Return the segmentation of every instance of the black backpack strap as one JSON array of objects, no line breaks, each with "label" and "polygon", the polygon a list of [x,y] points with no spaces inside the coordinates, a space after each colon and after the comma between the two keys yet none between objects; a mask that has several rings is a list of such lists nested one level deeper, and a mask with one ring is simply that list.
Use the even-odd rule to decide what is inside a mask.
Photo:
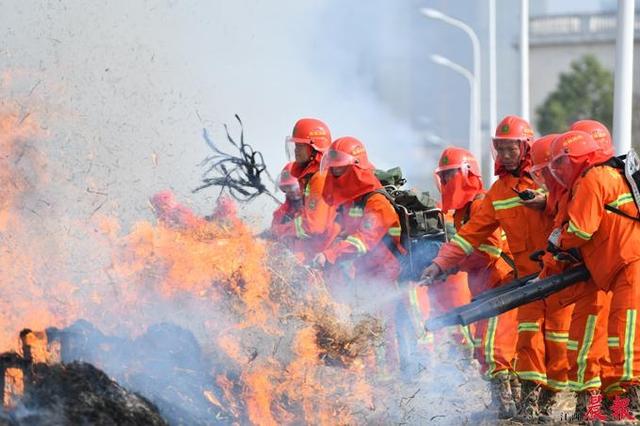
[{"label": "black backpack strap", "polygon": [[[625,155],[615,156],[604,162],[598,165],[601,166],[608,166],[620,170],[624,175],[625,165],[624,159],[625,160],[627,156],[625,153]],[[604,208],[606,210],[637,222],[640,222],[640,217],[633,216],[615,207],[605,204]],[[626,183],[630,188],[629,182],[627,181],[625,176],[623,176]]]},{"label": "black backpack strap", "polygon": [[621,210],[609,205],[604,205],[605,210],[606,210],[619,215],[635,221],[640,222],[640,218],[632,216]]},{"label": "black backpack strap", "polygon": [[[391,204],[393,208],[397,211],[395,202],[392,196],[383,188],[379,188],[364,195],[361,198],[356,204],[357,206],[363,209],[367,202],[370,197],[377,193],[383,195]],[[395,242],[392,236],[386,233],[382,240],[382,241],[390,252],[399,260],[403,255],[400,251]]]},{"label": "black backpack strap", "polygon": [[518,278],[518,274],[516,266],[514,260],[504,252],[501,252],[500,257],[510,266],[514,273],[514,277],[517,279]]}]

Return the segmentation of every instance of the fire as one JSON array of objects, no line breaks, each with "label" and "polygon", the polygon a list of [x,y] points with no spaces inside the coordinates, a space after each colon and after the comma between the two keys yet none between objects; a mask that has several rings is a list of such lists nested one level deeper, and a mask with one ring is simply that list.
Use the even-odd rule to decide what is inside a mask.
[{"label": "fire", "polygon": [[[102,331],[134,338],[159,321],[169,321],[192,331],[214,366],[209,384],[202,389],[202,397],[235,422],[258,424],[352,424],[360,421],[354,412],[373,410],[376,394],[372,372],[365,361],[372,358],[375,336],[364,333],[358,340],[342,329],[332,312],[341,309],[333,304],[319,274],[303,267],[277,244],[255,237],[252,229],[235,216],[235,210],[226,205],[211,222],[195,216],[183,223],[139,221],[126,231],[117,217],[96,213],[85,223],[73,222],[74,231],[90,241],[93,253],[83,253],[93,268],[76,272],[74,258],[67,250],[75,244],[64,236],[43,236],[39,217],[27,215],[21,203],[46,183],[46,161],[34,142],[46,139],[35,114],[0,109],[0,189],[0,229],[3,239],[0,262],[4,285],[0,288],[0,350],[22,349],[22,355],[34,362],[54,362],[60,358],[60,342],[48,342],[42,331],[24,331],[21,346],[15,337],[17,331],[27,327],[32,330],[66,326],[85,317]],[[4,370],[5,407],[12,407],[22,393],[25,380],[21,369]],[[131,369],[141,369],[144,359],[133,362]],[[109,345],[95,349],[109,354]]]}]

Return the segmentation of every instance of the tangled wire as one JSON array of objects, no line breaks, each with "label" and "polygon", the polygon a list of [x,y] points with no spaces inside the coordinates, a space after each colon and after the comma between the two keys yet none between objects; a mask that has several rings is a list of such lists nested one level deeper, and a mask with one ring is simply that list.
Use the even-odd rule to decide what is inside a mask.
[{"label": "tangled wire", "polygon": [[227,153],[218,148],[211,139],[206,129],[203,129],[203,137],[208,146],[213,150],[214,154],[206,158],[199,166],[206,168],[202,176],[202,184],[191,192],[196,192],[212,186],[218,186],[222,187],[221,193],[226,189],[232,197],[239,201],[247,202],[252,200],[261,194],[266,194],[278,202],[277,198],[269,191],[263,182],[263,174],[275,185],[274,181],[267,169],[262,153],[256,151],[244,141],[244,133],[243,124],[240,118],[236,113],[235,117],[240,126],[240,144],[231,137],[228,126],[224,125],[227,139],[239,152],[238,157]]}]

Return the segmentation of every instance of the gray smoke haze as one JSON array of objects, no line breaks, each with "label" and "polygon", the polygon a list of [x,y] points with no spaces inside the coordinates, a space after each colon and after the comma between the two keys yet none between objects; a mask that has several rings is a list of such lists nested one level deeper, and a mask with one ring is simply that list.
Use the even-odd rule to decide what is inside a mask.
[{"label": "gray smoke haze", "polygon": [[[127,0],[81,0],[28,2],[0,0],[0,106],[10,105],[35,118],[43,133],[27,143],[45,156],[43,181],[23,196],[16,207],[28,232],[15,237],[10,249],[30,247],[34,258],[8,282],[17,289],[25,279],[38,291],[37,303],[48,301],[42,311],[73,312],[68,303],[79,303],[84,317],[99,328],[108,325],[108,333],[127,337],[134,319],[145,325],[165,321],[185,328],[200,338],[206,323],[229,329],[237,319],[190,294],[167,300],[151,292],[131,318],[112,317],[109,306],[131,302],[121,290],[145,285],[145,281],[113,282],[112,257],[118,250],[94,223],[99,214],[116,218],[122,226],[118,235],[125,235],[133,222],[154,218],[146,200],[155,192],[168,187],[199,213],[209,214],[218,192],[211,190],[190,194],[200,182],[200,163],[210,152],[202,138],[202,127],[209,128],[216,141],[224,141],[223,123],[229,123],[235,136],[238,130],[232,117],[237,112],[244,121],[247,141],[264,154],[271,172],[276,175],[286,160],[283,141],[298,118],[312,115],[328,122],[334,136],[354,135],[367,145],[372,162],[382,169],[401,165],[409,176],[423,176],[431,165],[417,166],[425,155],[408,121],[393,114],[374,93],[375,80],[381,78],[372,64],[388,58],[386,77],[390,76],[406,45],[395,40],[407,36],[408,29],[394,26],[386,17],[395,5],[377,0],[364,7],[362,2],[330,0],[292,1]],[[245,206],[242,211],[260,226],[270,219],[274,203],[266,198]],[[124,355],[100,360],[111,374],[122,373]],[[68,300],[56,300],[60,286],[74,295]],[[205,353],[212,343],[198,341]],[[3,326],[29,326],[18,321]],[[49,316],[40,315],[45,327]],[[144,355],[133,359],[144,363]],[[5,330],[5,336],[19,331]]]},{"label": "gray smoke haze", "polygon": [[[385,109],[371,89],[372,73],[368,66],[380,38],[392,36],[394,28],[385,28],[385,34],[377,34],[373,25],[384,9],[363,9],[361,4],[331,0],[299,2],[282,0],[262,2],[256,0],[224,1],[123,1],[70,1],[3,2],[0,22],[2,70],[14,76],[2,89],[2,96],[11,97],[30,93],[31,102],[49,105],[45,118],[50,132],[50,155],[62,164],[72,187],[107,193],[102,212],[114,213],[128,222],[149,214],[145,201],[155,190],[173,188],[182,200],[187,196],[203,214],[211,209],[215,191],[190,196],[190,191],[198,184],[201,170],[196,166],[209,152],[201,137],[201,127],[207,127],[222,141],[221,123],[234,124],[233,113],[238,113],[244,122],[248,142],[265,154],[270,170],[276,175],[285,161],[283,140],[297,118],[316,115],[329,123],[334,137],[350,134],[363,139],[375,164],[382,168],[401,164],[408,170],[414,166],[417,138],[408,125]],[[96,197],[73,196],[60,202],[73,202],[75,211],[92,212]],[[261,204],[274,205],[266,200],[246,210],[260,210]]]}]

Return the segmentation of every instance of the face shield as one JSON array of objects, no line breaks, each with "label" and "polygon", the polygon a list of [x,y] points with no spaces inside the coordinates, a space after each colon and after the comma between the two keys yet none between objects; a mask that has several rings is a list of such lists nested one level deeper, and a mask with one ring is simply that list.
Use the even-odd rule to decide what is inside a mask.
[{"label": "face shield", "polygon": [[340,151],[332,150],[328,150],[322,158],[320,165],[320,172],[329,172],[333,168],[342,168],[358,164],[357,158],[349,154]]},{"label": "face shield", "polygon": [[288,135],[285,139],[285,151],[287,158],[289,162],[296,162],[302,164],[307,163],[311,158],[312,147],[311,146],[311,139],[306,139],[294,138]]},{"label": "face shield", "polygon": [[577,168],[569,155],[563,152],[552,159],[549,164],[549,170],[558,183],[565,188],[570,188],[577,177]]}]

